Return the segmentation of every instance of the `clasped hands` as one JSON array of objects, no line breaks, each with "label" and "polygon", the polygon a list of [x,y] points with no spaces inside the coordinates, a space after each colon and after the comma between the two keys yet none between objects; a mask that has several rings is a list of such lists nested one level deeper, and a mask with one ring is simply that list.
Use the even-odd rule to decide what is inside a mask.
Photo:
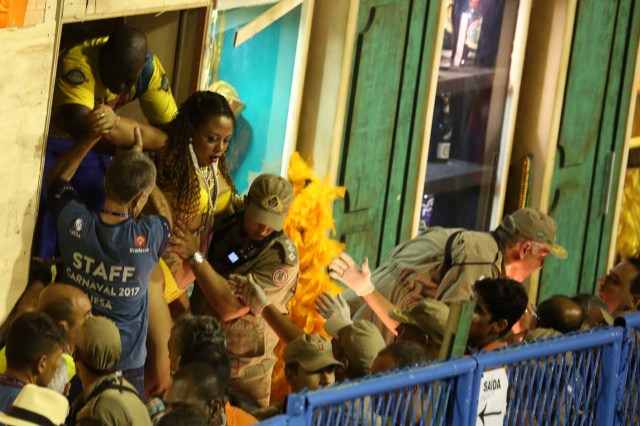
[{"label": "clasped hands", "polygon": [[91,111],[89,113],[89,119],[92,134],[99,135],[108,135],[118,125],[119,117],[112,108],[104,104],[100,104]]}]

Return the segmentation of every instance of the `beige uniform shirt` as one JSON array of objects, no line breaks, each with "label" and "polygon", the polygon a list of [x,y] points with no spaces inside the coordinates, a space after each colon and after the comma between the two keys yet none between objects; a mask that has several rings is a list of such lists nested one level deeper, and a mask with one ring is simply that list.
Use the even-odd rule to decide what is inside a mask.
[{"label": "beige uniform shirt", "polygon": [[[272,370],[275,363],[274,349],[280,339],[262,317],[257,317],[250,312],[236,319],[222,322],[231,363],[231,378],[230,387],[238,392],[249,395],[263,407],[268,401]],[[231,274],[246,275],[250,272],[256,281],[262,288],[273,305],[284,314],[288,313],[286,307],[287,303],[295,293],[299,270],[299,259],[295,245],[285,234],[281,234],[266,245],[255,258],[224,272],[218,271],[227,278]],[[226,258],[231,247],[236,247],[246,239],[242,229],[242,221],[238,220],[230,229],[217,237],[214,233],[214,244],[211,248],[210,259]],[[197,285],[192,298],[192,312],[219,317],[207,302]]]},{"label": "beige uniform shirt", "polygon": [[[436,299],[446,302],[451,302],[469,300],[473,295],[472,286],[480,278],[496,278],[502,275],[504,270],[502,253],[496,241],[490,233],[465,230],[458,228],[450,228],[432,227],[422,234],[396,247],[389,255],[386,261],[372,273],[372,281],[376,288],[380,292],[400,309],[408,309],[424,298],[419,288],[410,289],[404,286],[400,277],[405,268],[419,273],[428,274],[433,282],[438,285]],[[383,336],[387,342],[393,341],[393,336],[382,324],[368,306],[362,304],[361,299],[350,302],[353,311],[357,309],[353,319],[369,319],[383,331]],[[442,277],[447,239],[453,234],[460,231],[455,237],[451,248],[452,262],[450,267]]]},{"label": "beige uniform shirt", "polygon": [[[260,285],[271,302],[282,314],[288,314],[286,304],[294,294],[299,272],[299,261],[295,245],[287,236],[283,234],[271,242],[258,257],[233,270],[233,274],[245,275],[251,273],[256,281]],[[259,363],[266,363],[265,367],[271,369],[276,360],[272,352],[279,340],[276,333],[269,327],[265,320],[249,313],[242,317],[222,323],[227,342],[227,348],[230,354],[232,362],[232,378],[241,377],[244,370]]]},{"label": "beige uniform shirt", "polygon": [[484,232],[464,231],[455,237],[452,246],[452,264],[440,282],[436,295],[436,299],[446,302],[466,301],[471,299],[473,292],[473,285],[477,280],[485,278],[497,278],[504,275],[503,255],[496,241],[491,234]]}]

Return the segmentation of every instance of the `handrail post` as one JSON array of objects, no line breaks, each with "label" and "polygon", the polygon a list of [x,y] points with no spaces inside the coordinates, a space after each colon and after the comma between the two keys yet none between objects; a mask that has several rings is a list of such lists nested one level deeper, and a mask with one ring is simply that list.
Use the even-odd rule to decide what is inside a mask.
[{"label": "handrail post", "polygon": [[600,380],[602,384],[602,391],[598,397],[595,424],[602,425],[613,424],[616,404],[617,391],[619,384],[619,369],[621,358],[621,348],[625,332],[623,328],[617,340],[604,346],[602,357],[602,364],[603,368],[600,369],[602,376]]},{"label": "handrail post", "polygon": [[462,425],[471,424],[470,420],[473,390],[474,376],[478,366],[476,362],[476,367],[459,376],[456,381],[456,388],[454,396],[453,412],[450,424],[455,425]]}]

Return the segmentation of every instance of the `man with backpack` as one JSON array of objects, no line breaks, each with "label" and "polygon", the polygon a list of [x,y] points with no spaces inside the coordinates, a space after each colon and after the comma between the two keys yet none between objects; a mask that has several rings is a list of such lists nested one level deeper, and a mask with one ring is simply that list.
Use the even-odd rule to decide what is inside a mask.
[{"label": "man with backpack", "polygon": [[354,319],[368,319],[380,327],[388,343],[393,337],[375,314],[382,318],[388,317],[388,312],[394,308],[408,309],[426,297],[431,297],[446,303],[470,300],[473,294],[473,284],[481,278],[508,278],[521,282],[543,266],[544,260],[550,253],[560,259],[566,259],[568,255],[565,249],[555,243],[556,233],[556,223],[551,217],[532,208],[524,208],[504,217],[498,228],[490,232],[434,227],[395,248],[384,263],[371,273],[366,258],[360,269],[346,252],[332,262],[330,275],[335,279],[344,282],[351,289],[342,294],[350,305]]},{"label": "man with backpack", "polygon": [[72,404],[69,425],[91,425],[98,424],[107,426],[112,425],[151,425],[151,421],[147,410],[135,388],[123,377],[115,372],[122,349],[119,330],[112,321],[104,317],[89,317],[78,330],[76,341],[76,350],[75,354],[77,373],[82,382],[84,391]]}]

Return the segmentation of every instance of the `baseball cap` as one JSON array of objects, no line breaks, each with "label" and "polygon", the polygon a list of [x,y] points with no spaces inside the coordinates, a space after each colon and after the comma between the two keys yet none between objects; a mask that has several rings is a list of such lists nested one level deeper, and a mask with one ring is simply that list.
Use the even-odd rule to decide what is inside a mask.
[{"label": "baseball cap", "polygon": [[309,372],[317,371],[330,366],[342,366],[342,364],[333,357],[331,342],[324,336],[317,334],[305,334],[296,338],[289,343],[285,349],[283,357],[286,364],[297,363]]},{"label": "baseball cap", "polygon": [[55,391],[32,384],[27,384],[22,389],[6,414],[0,412],[0,424],[4,424],[10,426],[55,426],[63,425],[68,412],[69,406],[67,399],[62,395]]},{"label": "baseball cap", "polygon": [[281,176],[270,174],[261,174],[252,183],[248,192],[248,198],[249,202],[247,207],[245,213],[251,221],[266,225],[278,231],[282,229],[287,214],[290,208],[294,198],[293,187],[290,182]]},{"label": "baseball cap", "polygon": [[566,259],[568,254],[565,248],[555,243],[556,235],[556,222],[549,216],[537,210],[530,208],[524,208],[505,216],[501,222],[500,227],[511,235],[519,236],[527,240],[534,241],[546,246],[554,256],[560,259]]},{"label": "baseball cap", "polygon": [[389,312],[391,318],[403,324],[413,325],[429,336],[429,341],[436,345],[442,344],[445,329],[449,314],[449,307],[443,302],[427,297],[410,308],[405,310],[395,309]]},{"label": "baseball cap", "polygon": [[77,331],[76,348],[75,356],[86,366],[98,372],[110,373],[116,370],[116,366],[120,358],[122,349],[120,335],[119,331],[114,322],[109,319],[104,317],[95,316],[86,319]]},{"label": "baseball cap", "polygon": [[372,322],[365,320],[357,320],[350,326],[345,327],[340,330],[338,340],[333,343],[341,346],[344,355],[349,361],[349,370],[357,377],[363,376],[371,374],[371,367],[377,355],[386,345],[386,344],[378,328]]}]

